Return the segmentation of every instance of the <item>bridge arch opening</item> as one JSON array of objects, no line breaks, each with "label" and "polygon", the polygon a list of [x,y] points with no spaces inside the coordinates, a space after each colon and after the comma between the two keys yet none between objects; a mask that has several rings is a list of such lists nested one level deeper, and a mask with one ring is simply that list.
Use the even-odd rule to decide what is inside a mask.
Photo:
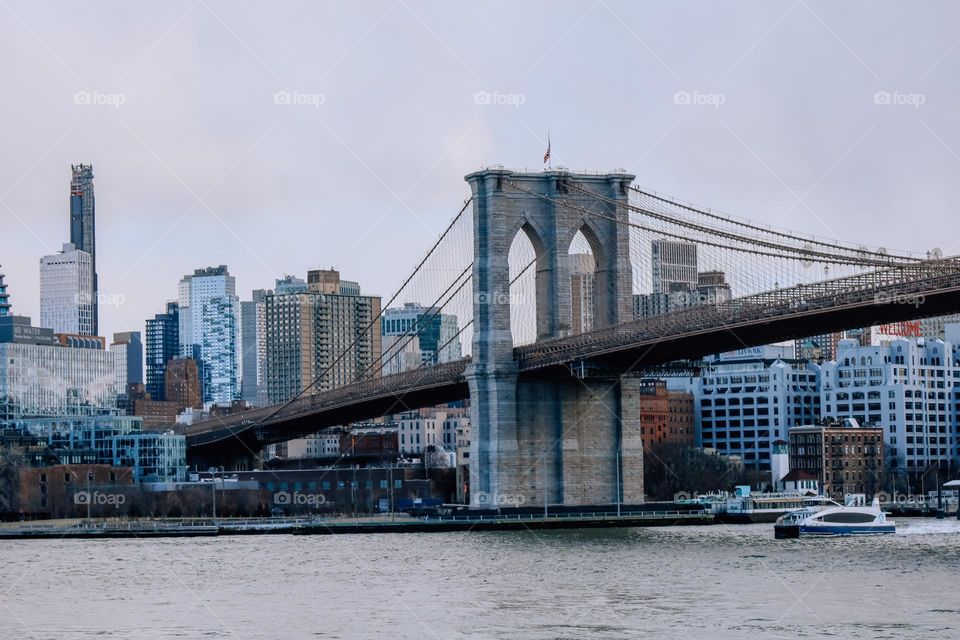
[{"label": "bridge arch opening", "polygon": [[538,297],[543,288],[541,273],[545,267],[546,249],[538,234],[529,223],[524,223],[514,236],[508,254],[510,288],[506,300],[496,300],[496,304],[508,304],[510,308],[510,326],[514,346],[530,344],[536,341],[538,336],[538,308],[542,307],[542,303],[538,305]]},{"label": "bridge arch opening", "polygon": [[570,334],[575,335],[591,331],[594,327],[595,321],[594,289],[596,280],[595,275],[598,263],[593,247],[598,245],[595,239],[592,243],[588,237],[589,228],[583,227],[576,231],[570,242],[567,253],[568,269],[570,280],[570,311],[571,315]]}]

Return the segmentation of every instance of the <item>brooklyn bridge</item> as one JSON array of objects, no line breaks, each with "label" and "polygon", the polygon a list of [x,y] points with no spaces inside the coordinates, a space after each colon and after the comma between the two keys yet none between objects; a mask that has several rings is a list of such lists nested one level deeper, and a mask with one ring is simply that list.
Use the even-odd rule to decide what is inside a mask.
[{"label": "brooklyn bridge", "polygon": [[[639,405],[640,378],[670,367],[690,368],[708,354],[848,329],[960,312],[960,258],[864,246],[768,226],[687,203],[635,186],[635,176],[624,172],[576,173],[561,169],[538,172],[509,171],[496,166],[465,176],[473,194],[383,308],[409,301],[432,302],[430,314],[455,312],[459,320],[457,338],[470,346],[468,357],[387,375],[382,372],[392,353],[385,351],[350,384],[324,390],[311,386],[289,401],[195,424],[185,430],[192,464],[248,469],[263,446],[311,434],[325,428],[469,398],[472,429],[469,454],[471,495],[520,494],[531,504],[602,504],[643,502],[643,473]],[[660,313],[639,313],[637,307],[659,266],[651,257],[653,244],[663,240],[696,244],[700,263],[729,281],[730,294]],[[592,256],[592,307],[586,319],[572,301],[571,276],[573,253]],[[413,327],[396,348],[418,338],[422,327]]]}]

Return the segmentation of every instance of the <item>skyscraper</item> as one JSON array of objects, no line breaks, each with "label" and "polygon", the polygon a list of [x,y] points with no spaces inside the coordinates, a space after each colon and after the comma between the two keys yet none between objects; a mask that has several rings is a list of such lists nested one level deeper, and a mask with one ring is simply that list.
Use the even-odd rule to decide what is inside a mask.
[{"label": "skyscraper", "polygon": [[197,359],[202,383],[203,402],[229,403],[240,397],[239,322],[240,305],[236,293],[236,283],[225,265],[196,270],[182,279],[179,286],[179,325],[180,357]]},{"label": "skyscraper", "polygon": [[241,325],[242,371],[241,396],[243,400],[256,405],[265,403],[266,334],[265,333],[265,299],[269,291],[260,289],[252,291],[252,300],[241,302]]},{"label": "skyscraper", "polygon": [[596,262],[592,254],[586,253],[579,253],[569,255],[569,269],[571,280],[571,306],[572,318],[571,333],[578,334],[591,331],[593,327],[594,311],[594,277]]},{"label": "skyscraper", "polygon": [[698,284],[698,273],[697,244],[691,243],[661,239],[652,241],[651,263],[653,286],[653,293],[670,293],[678,291],[690,291],[696,289]]},{"label": "skyscraper", "polygon": [[79,250],[89,254],[91,267],[89,288],[92,293],[91,301],[92,307],[92,326],[91,335],[98,335],[98,278],[96,268],[95,215],[95,204],[92,165],[71,165],[72,175],[70,190],[70,243]]},{"label": "skyscraper", "polygon": [[388,375],[417,368],[423,365],[436,364],[458,359],[462,356],[462,348],[459,339],[455,337],[458,331],[458,321],[456,315],[439,313],[435,307],[423,307],[418,303],[405,303],[403,307],[386,309],[380,320],[382,337],[383,359],[382,375]]},{"label": "skyscraper", "polygon": [[381,353],[381,337],[380,324],[372,321],[380,312],[380,297],[356,295],[360,290],[356,283],[344,281],[345,287],[340,286],[339,273],[335,271],[311,272],[307,291],[267,294],[265,300],[267,397],[270,403],[287,401],[317,380],[313,391],[332,389],[372,374],[374,361]]},{"label": "skyscraper", "polygon": [[143,384],[144,380],[143,371],[143,345],[140,331],[129,331],[114,334],[113,342],[110,346],[110,350],[122,353],[126,363],[126,384]]},{"label": "skyscraper", "polygon": [[156,314],[154,318],[146,320],[146,389],[152,400],[166,400],[164,382],[168,362],[179,354],[179,308],[177,302],[168,302],[166,306],[166,313]]},{"label": "skyscraper", "polygon": [[93,268],[90,254],[77,248],[73,244],[65,243],[61,253],[42,257],[40,261],[40,294],[41,326],[52,329],[57,333],[81,335],[96,335],[95,314],[95,301],[92,276]]},{"label": "skyscraper", "polygon": [[5,316],[9,315],[9,311],[11,306],[9,302],[9,295],[7,291],[7,286],[4,281],[4,274],[0,271],[0,316]]}]

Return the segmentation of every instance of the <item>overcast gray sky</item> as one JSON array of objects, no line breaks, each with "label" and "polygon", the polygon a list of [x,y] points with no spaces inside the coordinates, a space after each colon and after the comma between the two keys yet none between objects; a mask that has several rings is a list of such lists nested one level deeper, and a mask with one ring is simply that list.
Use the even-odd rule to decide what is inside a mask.
[{"label": "overcast gray sky", "polygon": [[[960,10],[952,3],[774,1],[742,2],[418,2],[237,2],[206,0],[153,3],[0,1],[0,258],[16,312],[38,317],[38,260],[68,240],[69,164],[91,162],[95,168],[101,289],[126,301],[101,311],[101,333],[138,328],[175,295],[178,278],[200,266],[225,263],[237,277],[242,299],[287,272],[303,276],[308,268],[333,265],[371,292],[389,295],[424,253],[469,193],[463,175],[484,165],[541,167],[547,128],[551,132],[554,162],[575,169],[629,169],[647,187],[755,220],[872,245],[921,251],[937,246],[959,254],[954,194],[960,162],[957,79],[960,75]],[[477,91],[493,95],[492,104],[477,104]]]}]

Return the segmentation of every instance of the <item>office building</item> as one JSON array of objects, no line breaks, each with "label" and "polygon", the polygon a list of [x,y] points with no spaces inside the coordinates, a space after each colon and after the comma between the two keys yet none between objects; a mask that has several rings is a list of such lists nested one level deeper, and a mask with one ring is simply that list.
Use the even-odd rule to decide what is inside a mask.
[{"label": "office building", "polygon": [[396,417],[400,453],[406,455],[421,455],[430,447],[437,447],[450,451],[458,450],[458,432],[469,428],[470,423],[467,410],[463,407],[443,406],[444,407],[426,408],[401,414]]},{"label": "office building", "polygon": [[883,450],[883,427],[861,426],[856,419],[846,418],[838,421],[826,421],[820,424],[796,426],[789,431],[789,442],[790,470],[807,472],[817,480],[825,495],[842,498],[845,494],[857,493],[873,494],[880,490],[884,459]]},{"label": "office building", "polygon": [[135,481],[140,483],[181,482],[185,481],[187,476],[186,451],[186,437],[169,433],[137,432],[113,436],[109,441],[113,465],[132,468]]},{"label": "office building", "polygon": [[571,281],[571,307],[572,317],[571,334],[578,334],[593,330],[594,308],[594,274],[596,266],[596,262],[592,254],[570,254],[568,263]]},{"label": "office building", "polygon": [[697,274],[697,283],[695,287],[688,289],[679,287],[669,292],[657,292],[645,294],[635,294],[633,298],[634,310],[634,317],[639,318],[652,316],[688,308],[703,304],[722,304],[732,299],[732,289],[725,279],[725,273],[721,271],[708,271]]},{"label": "office building", "polygon": [[193,274],[185,276],[179,283],[179,325],[180,357],[196,359],[200,370],[203,402],[229,403],[240,396],[240,363],[238,346],[240,341],[239,300],[236,295],[235,279],[224,264],[216,267],[195,270]]},{"label": "office building", "polygon": [[452,361],[462,357],[462,348],[458,335],[458,321],[456,315],[440,313],[439,309],[431,307],[423,307],[418,303],[405,303],[403,307],[386,309],[383,313],[380,321],[383,349],[382,374],[387,375],[417,368],[424,365],[429,365]]},{"label": "office building", "polygon": [[698,281],[698,270],[697,245],[693,243],[662,239],[651,241],[651,266],[653,293],[658,294],[680,291],[690,291],[696,289]]},{"label": "office building", "polygon": [[381,354],[381,338],[380,323],[373,321],[380,314],[380,297],[354,295],[358,290],[353,282],[348,289],[339,289],[339,273],[332,271],[310,271],[307,291],[298,290],[290,293],[279,293],[282,287],[265,296],[267,402],[278,403],[291,399],[309,387],[311,393],[334,388],[377,374],[375,365]]},{"label": "office building", "polygon": [[[835,419],[852,418],[862,424],[882,428],[886,463],[892,469],[918,474],[939,463],[947,464],[960,458],[957,429],[958,401],[958,382],[960,378],[960,349],[952,343],[937,339],[898,338],[876,346],[862,346],[851,338],[839,341],[836,360],[823,365],[821,395],[824,416]],[[954,337],[950,331],[959,325],[947,325],[947,337]]]},{"label": "office building", "polygon": [[0,319],[0,421],[63,416],[112,415],[117,413],[116,401],[125,391],[125,362],[118,353],[96,348],[78,348],[62,346],[51,329],[31,326],[29,317],[6,316]]},{"label": "office building", "polygon": [[269,292],[261,289],[253,291],[251,301],[241,302],[241,332],[242,366],[241,398],[253,405],[263,405],[266,401],[266,297]]},{"label": "office building", "polygon": [[95,308],[95,299],[93,285],[93,266],[91,254],[77,248],[72,244],[66,243],[60,253],[42,257],[40,261],[40,326],[53,329],[57,333],[84,335],[96,335]]},{"label": "office building", "polygon": [[745,464],[761,470],[769,470],[772,444],[787,437],[790,427],[816,422],[820,414],[820,366],[806,361],[793,359],[793,347],[768,345],[719,354],[706,359],[707,365],[700,377],[691,379],[689,384],[694,396],[697,445],[716,450],[718,454],[738,458]]},{"label": "office building", "polygon": [[177,302],[167,302],[165,313],[156,314],[153,319],[146,320],[146,389],[152,400],[165,401],[164,384],[166,367],[168,362],[179,355],[179,307]]},{"label": "office building", "polygon": [[143,366],[143,345],[140,332],[136,331],[114,333],[113,342],[110,346],[110,350],[119,352],[125,361],[126,379],[126,384],[140,384],[144,383]]},{"label": "office building", "polygon": [[[96,265],[96,238],[95,204],[92,165],[71,165],[72,174],[70,189],[70,243],[78,250],[86,253],[89,257],[90,267],[89,272],[83,274],[88,280],[81,289],[90,292],[91,316],[91,329],[85,333],[98,335],[98,279]],[[84,333],[83,331],[73,331],[73,333]]]}]

